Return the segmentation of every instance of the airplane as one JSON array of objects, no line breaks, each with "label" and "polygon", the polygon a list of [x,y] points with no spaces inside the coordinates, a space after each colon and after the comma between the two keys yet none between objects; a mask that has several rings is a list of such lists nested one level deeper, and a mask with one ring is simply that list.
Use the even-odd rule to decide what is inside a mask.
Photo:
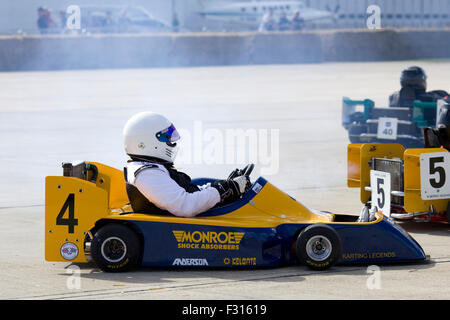
[{"label": "airplane", "polygon": [[261,22],[262,17],[272,8],[276,21],[282,12],[285,12],[288,18],[292,17],[295,11],[299,11],[301,17],[306,24],[324,24],[328,25],[335,24],[338,17],[337,13],[339,6],[335,8],[334,12],[329,9],[327,11],[315,9],[307,6],[301,1],[292,0],[284,1],[256,1],[241,1],[230,3],[215,4],[211,6],[204,6],[203,10],[197,12],[200,16],[206,19],[227,23],[241,29],[257,30]]}]

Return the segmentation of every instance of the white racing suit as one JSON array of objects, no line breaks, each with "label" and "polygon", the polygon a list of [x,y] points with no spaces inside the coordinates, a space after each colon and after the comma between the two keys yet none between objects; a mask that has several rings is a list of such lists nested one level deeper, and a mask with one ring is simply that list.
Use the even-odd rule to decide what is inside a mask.
[{"label": "white racing suit", "polygon": [[220,202],[221,198],[218,190],[208,184],[199,187],[190,184],[190,178],[183,173],[179,172],[172,168],[167,168],[163,165],[157,163],[144,161],[132,161],[127,164],[126,171],[127,184],[134,186],[149,202],[149,206],[154,205],[156,210],[161,209],[179,217],[193,217],[213,207]]}]

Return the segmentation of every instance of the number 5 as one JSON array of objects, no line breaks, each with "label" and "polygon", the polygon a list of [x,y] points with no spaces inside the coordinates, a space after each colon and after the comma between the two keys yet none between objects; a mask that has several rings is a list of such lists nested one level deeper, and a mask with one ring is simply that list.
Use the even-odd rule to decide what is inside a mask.
[{"label": "number 5", "polygon": [[384,179],[382,178],[377,178],[377,194],[380,195],[381,195],[381,197],[377,197],[378,202],[377,200],[378,207],[379,209],[383,209],[385,205],[385,193],[384,188],[381,187],[384,186]]},{"label": "number 5", "polygon": [[370,186],[372,195],[371,199],[372,205],[370,209],[380,211],[386,216],[390,216],[391,202],[391,180],[390,173],[381,171],[371,170],[370,175]]},{"label": "number 5", "polygon": [[430,158],[430,166],[429,171],[430,175],[437,173],[439,174],[439,181],[438,183],[436,179],[431,179],[429,180],[432,187],[437,189],[441,188],[445,185],[446,179],[445,169],[443,167],[439,166],[436,167],[436,164],[439,163],[444,162],[444,157],[436,157],[434,158]]}]

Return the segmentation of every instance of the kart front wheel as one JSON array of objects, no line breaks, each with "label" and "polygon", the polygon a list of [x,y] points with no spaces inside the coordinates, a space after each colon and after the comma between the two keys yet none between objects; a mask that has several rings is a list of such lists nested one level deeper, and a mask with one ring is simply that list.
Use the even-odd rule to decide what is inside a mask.
[{"label": "kart front wheel", "polygon": [[296,242],[296,250],[297,256],[300,262],[315,270],[324,270],[329,268],[337,262],[341,253],[341,244],[339,236],[335,230],[329,226],[325,225],[311,225],[300,232]]},{"label": "kart front wheel", "polygon": [[91,243],[91,254],[94,261],[100,269],[106,272],[120,272],[127,271],[136,266],[139,261],[140,255],[140,243],[136,233],[124,225],[113,223],[104,226],[97,231],[94,236]]}]

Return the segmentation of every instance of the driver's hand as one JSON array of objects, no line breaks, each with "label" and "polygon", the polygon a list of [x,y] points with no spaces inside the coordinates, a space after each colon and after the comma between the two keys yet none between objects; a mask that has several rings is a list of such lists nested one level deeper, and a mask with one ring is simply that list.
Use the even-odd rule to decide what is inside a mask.
[{"label": "driver's hand", "polygon": [[241,190],[241,188],[239,182],[232,180],[219,180],[214,182],[210,185],[214,188],[216,188],[219,193],[221,201],[220,202],[221,204],[225,204],[230,203],[239,199],[240,195],[242,194],[240,190]]},{"label": "driver's hand", "polygon": [[243,194],[246,190],[246,188],[248,184],[248,178],[245,176],[240,176],[233,179],[232,179],[238,186],[240,194]]}]

